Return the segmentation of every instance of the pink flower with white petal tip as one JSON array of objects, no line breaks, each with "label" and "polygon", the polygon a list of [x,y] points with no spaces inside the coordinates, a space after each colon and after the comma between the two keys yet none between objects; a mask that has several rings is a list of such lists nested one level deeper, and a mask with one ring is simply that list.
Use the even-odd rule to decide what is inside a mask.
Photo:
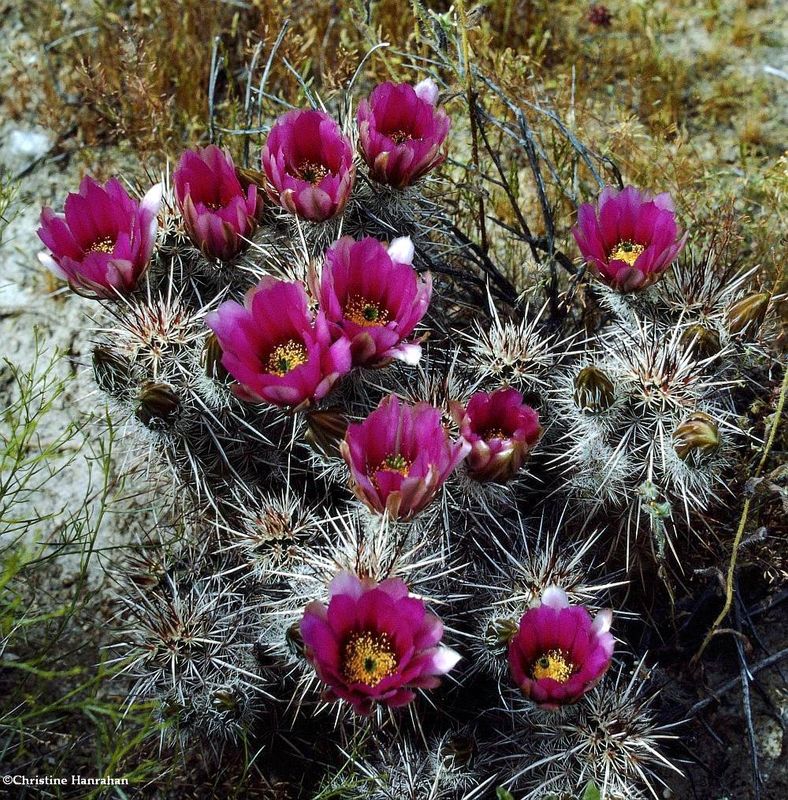
[{"label": "pink flower with white petal tip", "polygon": [[368,366],[383,363],[389,359],[398,359],[410,364],[418,363],[421,353],[421,344],[406,340],[427,311],[433,286],[430,275],[419,276],[412,265],[414,250],[410,237],[396,238],[388,248],[376,239],[368,237],[359,241],[344,236],[327,250],[319,284],[315,292],[335,336],[344,336],[350,340],[354,364]]},{"label": "pink flower with white petal tip", "polygon": [[427,611],[423,600],[411,597],[405,581],[391,578],[378,583],[370,579],[363,579],[350,572],[340,572],[329,585],[329,603],[313,602],[307,606],[300,625],[307,659],[312,663],[321,681],[327,686],[326,699],[341,699],[350,703],[356,712],[363,715],[369,714],[376,703],[395,708],[412,702],[418,689],[432,689],[440,685],[440,678],[455,666],[460,657],[455,651],[442,645],[443,625],[437,617]]},{"label": "pink flower with white petal tip", "polygon": [[302,284],[278,280],[266,275],[247,295],[244,306],[230,299],[206,317],[206,324],[215,332],[222,351],[221,363],[237,382],[233,389],[238,396],[250,402],[266,402],[285,407],[301,407],[323,398],[337,380],[351,369],[350,343],[344,338],[333,341],[324,315],[320,311],[314,316],[309,312],[307,295]]},{"label": "pink flower with white petal tip", "polygon": [[619,292],[630,292],[642,290],[654,283],[668,268],[683,248],[688,234],[680,235],[672,200],[669,194],[665,193],[654,196],[630,186],[620,191],[605,186],[600,196],[597,210],[590,204],[582,204],[578,211],[578,223],[572,232],[587,264],[603,282]]},{"label": "pink flower with white petal tip", "polygon": [[512,677],[524,695],[543,708],[554,709],[562,705],[574,703],[598,683],[611,664],[615,641],[609,631],[612,621],[612,610],[602,610],[593,619],[585,607],[570,605],[565,591],[556,586],[550,586],[543,591],[540,606],[528,610],[520,620],[519,629],[509,644],[509,661]]},{"label": "pink flower with white petal tip", "polygon": [[382,83],[375,88],[368,99],[360,102],[357,114],[360,148],[371,177],[378,182],[399,189],[411,186],[446,159],[442,148],[452,123],[443,108],[437,108],[438,88],[433,80],[426,79],[414,87],[408,84]]},{"label": "pink flower with white petal tip", "polygon": [[43,208],[38,236],[51,252],[38,254],[40,261],[56,275],[66,280],[75,292],[91,297],[108,299],[132,292],[147,268],[154,249],[162,191],[161,183],[152,187],[140,202],[131,198],[117,179],[111,178],[104,187],[87,175],[81,182],[78,193],[68,193],[63,214],[57,214],[49,207]]}]

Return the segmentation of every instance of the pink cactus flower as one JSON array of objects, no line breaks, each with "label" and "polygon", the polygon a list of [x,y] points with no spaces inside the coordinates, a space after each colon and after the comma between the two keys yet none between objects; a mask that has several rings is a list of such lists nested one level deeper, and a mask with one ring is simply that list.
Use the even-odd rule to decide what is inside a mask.
[{"label": "pink cactus flower", "polygon": [[528,454],[539,439],[542,431],[537,411],[525,403],[521,394],[513,388],[503,388],[490,393],[480,391],[473,395],[465,409],[458,403],[452,404],[452,413],[460,428],[461,436],[472,445],[466,463],[469,476],[478,481],[504,483],[512,479],[522,466]]},{"label": "pink cactus flower", "polygon": [[350,339],[354,365],[376,365],[391,359],[399,359],[414,365],[420,360],[421,344],[405,341],[425,314],[431,297],[432,283],[430,275],[420,277],[412,265],[414,250],[410,237],[396,238],[388,248],[372,237],[356,241],[349,237],[343,237],[328,249],[319,284],[314,291],[336,337],[342,335]]},{"label": "pink cactus flower", "polygon": [[414,87],[408,84],[382,83],[375,88],[368,99],[360,102],[357,114],[361,152],[369,168],[370,175],[375,181],[399,189],[410,186],[445,160],[445,153],[441,151],[451,125],[451,120],[442,108],[436,108],[438,89],[433,79],[426,79]]},{"label": "pink cactus flower", "polygon": [[619,292],[630,292],[645,289],[656,281],[670,266],[684,246],[688,234],[681,235],[670,194],[665,193],[652,196],[633,187],[627,187],[620,191],[607,186],[600,195],[597,211],[590,203],[581,205],[578,212],[578,223],[572,232],[586,262],[602,281]]},{"label": "pink cactus flower", "polygon": [[598,683],[611,664],[615,641],[609,631],[612,621],[612,612],[608,610],[600,611],[594,620],[583,606],[570,607],[566,593],[556,586],[549,586],[543,593],[540,606],[528,610],[521,618],[518,631],[512,639],[509,648],[509,662],[512,676],[524,695],[543,708],[554,709],[562,705],[574,703]]},{"label": "pink cactus flower", "polygon": [[338,215],[343,211],[350,196],[355,180],[352,143],[341,131],[339,126],[328,114],[315,110],[293,110],[281,116],[272,127],[262,153],[262,166],[269,181],[268,192],[272,200],[291,213],[311,222],[322,222]]},{"label": "pink cactus flower", "polygon": [[133,291],[148,265],[154,249],[162,191],[161,183],[152,187],[140,202],[131,198],[117,179],[111,178],[104,187],[87,175],[81,182],[78,193],[68,193],[63,214],[56,214],[49,206],[42,209],[38,236],[51,252],[39,254],[39,260],[56,275],[67,281],[74,291],[85,296],[108,299]]},{"label": "pink cactus flower", "polygon": [[339,450],[350,468],[353,487],[357,497],[371,509],[379,513],[387,512],[393,518],[405,521],[412,519],[434,499],[444,482],[471,448],[463,439],[452,444],[441,421],[441,411],[424,402],[411,406],[401,402],[395,395],[389,395],[361,424],[350,424]]},{"label": "pink cactus flower", "polygon": [[431,689],[439,686],[440,678],[456,665],[460,657],[455,651],[440,644],[443,633],[442,621],[426,610],[423,600],[409,596],[408,587],[402,580],[391,578],[378,583],[369,579],[361,579],[351,572],[340,572],[329,585],[329,605],[313,601],[306,608],[300,625],[307,659],[313,664],[319,678],[327,685],[326,699],[344,699],[361,715],[369,714],[376,702],[393,708],[405,705],[415,699],[415,689]]},{"label": "pink cactus flower", "polygon": [[324,397],[338,379],[351,369],[350,343],[344,338],[333,342],[324,316],[321,311],[313,318],[309,310],[306,292],[301,284],[279,280],[266,276],[247,294],[244,305],[228,300],[206,317],[206,324],[215,332],[222,351],[221,364],[238,383],[233,388],[238,397],[251,402],[265,402],[284,407],[302,407]]},{"label": "pink cactus flower", "polygon": [[245,239],[255,231],[263,203],[256,186],[251,183],[245,192],[238,178],[233,160],[230,155],[212,144],[202,149],[185,151],[173,175],[177,200],[190,238],[205,256],[228,262],[246,247]]}]

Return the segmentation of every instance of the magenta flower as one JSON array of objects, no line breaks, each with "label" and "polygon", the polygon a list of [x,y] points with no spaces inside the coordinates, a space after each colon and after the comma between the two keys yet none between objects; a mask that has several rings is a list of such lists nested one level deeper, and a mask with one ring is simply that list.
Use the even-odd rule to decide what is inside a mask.
[{"label": "magenta flower", "polygon": [[513,388],[504,388],[490,393],[478,392],[472,396],[466,408],[453,403],[452,413],[460,428],[461,436],[472,445],[466,463],[470,477],[478,481],[504,483],[510,480],[521,467],[528,454],[540,437],[542,429],[539,423],[539,415],[532,407],[524,403],[522,395]]},{"label": "magenta flower", "polygon": [[161,202],[162,186],[158,184],[151,188],[140,202],[131,198],[117,179],[112,178],[103,187],[87,175],[81,182],[78,193],[68,193],[63,214],[56,214],[49,206],[42,209],[38,236],[52,253],[39,253],[39,260],[57,276],[67,281],[72,289],[79,294],[107,299],[132,292],[148,266],[155,244],[158,214]]},{"label": "magenta flower", "polygon": [[329,605],[314,601],[306,607],[300,626],[307,658],[314,666],[318,676],[328,687],[326,699],[345,699],[360,714],[368,714],[376,702],[395,708],[410,703],[415,697],[415,688],[432,689],[439,685],[441,677],[455,666],[460,657],[455,651],[440,644],[444,627],[437,617],[427,611],[422,600],[409,596],[407,585],[400,579],[387,579],[380,583],[358,577],[350,572],[340,572],[329,585]]},{"label": "magenta flower", "polygon": [[230,155],[212,144],[202,149],[185,151],[173,175],[177,200],[190,238],[205,256],[228,261],[237,255],[246,245],[244,238],[248,238],[257,227],[257,219],[262,210],[262,200],[255,185],[250,184],[245,193],[237,176],[234,163]]},{"label": "magenta flower", "polygon": [[613,613],[609,610],[600,611],[594,620],[583,606],[570,607],[566,593],[556,586],[549,586],[543,593],[540,606],[528,610],[521,618],[518,631],[512,639],[509,648],[509,663],[513,678],[525,696],[544,708],[551,709],[576,702],[598,682],[610,666],[615,640],[609,632]]},{"label": "magenta flower", "polygon": [[342,335],[350,339],[354,365],[371,365],[393,358],[412,364],[418,363],[422,349],[419,343],[405,341],[423,317],[429,304],[432,288],[431,275],[420,277],[412,265],[414,250],[410,237],[396,238],[388,249],[373,237],[355,241],[350,237],[343,237],[328,249],[319,284],[315,293],[336,337]]},{"label": "magenta flower", "polygon": [[338,124],[325,113],[315,110],[293,110],[280,117],[272,128],[262,152],[262,165],[269,181],[268,193],[273,200],[291,213],[311,222],[323,222],[341,213],[349,199],[355,180],[352,145],[347,137],[343,135]]},{"label": "magenta flower", "polygon": [[442,147],[452,123],[444,110],[436,107],[438,89],[434,81],[426,79],[414,87],[408,84],[382,83],[375,88],[368,99],[360,102],[357,114],[361,152],[369,168],[371,177],[378,182],[400,189],[410,186],[446,159]]},{"label": "magenta flower", "polygon": [[357,497],[371,509],[380,513],[388,512],[391,517],[405,521],[413,518],[433,500],[444,482],[471,448],[464,439],[452,444],[441,422],[441,412],[423,401],[412,406],[400,402],[396,396],[390,394],[361,424],[350,424],[340,449],[350,469],[353,487]]},{"label": "magenta flower", "polygon": [[620,292],[630,292],[646,288],[656,281],[675,259],[684,246],[688,234],[681,236],[670,195],[666,193],[652,196],[631,186],[619,191],[607,186],[600,195],[597,212],[591,204],[581,204],[578,213],[578,223],[572,232],[586,262],[602,281]]},{"label": "magenta flower", "polygon": [[238,383],[233,389],[240,398],[252,402],[266,402],[281,406],[299,407],[323,398],[337,380],[351,369],[350,343],[343,338],[333,342],[324,316],[321,311],[313,318],[309,311],[306,292],[301,284],[279,280],[266,276],[247,294],[244,305],[228,300],[206,317],[206,324],[215,332],[223,353],[221,363]]}]

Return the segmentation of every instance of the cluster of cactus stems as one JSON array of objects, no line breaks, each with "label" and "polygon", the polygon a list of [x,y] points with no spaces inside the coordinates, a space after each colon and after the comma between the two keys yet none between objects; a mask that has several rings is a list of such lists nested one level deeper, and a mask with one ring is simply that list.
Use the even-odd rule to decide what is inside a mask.
[{"label": "cluster of cactus stems", "polygon": [[[129,701],[156,699],[165,743],[199,748],[220,766],[223,752],[242,743],[295,797],[468,798],[508,792],[519,798],[580,797],[590,783],[608,798],[648,797],[676,768],[660,749],[670,737],[644,661],[624,644],[628,609],[615,606],[617,591],[645,561],[680,569],[683,550],[705,531],[708,510],[723,506],[737,451],[753,441],[741,421],[741,400],[770,367],[758,339],[772,298],[752,288],[755,271],[732,271],[734,241],[724,227],[706,242],[686,242],[669,196],[606,186],[597,204],[581,206],[574,234],[586,265],[585,302],[598,310],[596,323],[517,300],[540,275],[490,265],[441,204],[453,178],[443,164],[449,144],[462,152],[433,78],[415,85],[384,83],[357,102],[357,114],[313,108],[289,111],[273,123],[254,168],[240,167],[218,146],[192,150],[138,202],[114,179],[103,187],[87,177],[62,214],[42,212],[43,261],[93,302],[95,381],[161,491],[162,523],[119,566],[116,656],[134,681]],[[520,125],[541,182],[539,139]],[[567,302],[580,301],[578,268]]]}]

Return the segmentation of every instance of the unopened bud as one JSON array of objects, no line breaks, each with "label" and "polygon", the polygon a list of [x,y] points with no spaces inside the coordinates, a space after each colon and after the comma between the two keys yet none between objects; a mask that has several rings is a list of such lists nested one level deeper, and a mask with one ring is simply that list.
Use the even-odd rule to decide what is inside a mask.
[{"label": "unopened bud", "polygon": [[125,357],[115,352],[110,347],[98,346],[93,349],[92,357],[94,377],[97,384],[102,391],[112,395],[117,394],[124,384],[128,382],[130,375],[130,363]]},{"label": "unopened bud", "polygon": [[737,334],[743,331],[751,325],[759,327],[764,320],[771,296],[767,291],[749,295],[736,303],[728,309],[727,316],[729,330],[733,334]]},{"label": "unopened bud", "polygon": [[710,358],[720,352],[720,338],[718,332],[713,329],[700,324],[695,324],[688,327],[681,336],[681,345],[692,352],[697,357],[703,359]]},{"label": "unopened bud", "polygon": [[489,646],[496,648],[507,646],[511,640],[517,633],[519,628],[517,620],[508,618],[494,618],[488,624],[485,633],[485,637]]},{"label": "unopened bud", "polygon": [[705,453],[712,451],[720,445],[720,438],[718,426],[710,416],[702,412],[695,412],[674,429],[673,438],[673,446],[680,459],[685,460],[693,450]]},{"label": "unopened bud", "polygon": [[286,632],[285,637],[288,648],[293,655],[303,657],[305,649],[304,643],[301,632],[299,622],[295,622],[289,626]]},{"label": "unopened bud", "polygon": [[229,374],[221,362],[223,352],[220,344],[218,338],[215,333],[211,332],[206,338],[201,357],[202,362],[206,375],[215,380],[223,382],[229,377]]},{"label": "unopened bud", "polygon": [[219,689],[213,692],[213,706],[218,710],[226,710],[233,711],[237,709],[238,703],[236,696],[232,691]]},{"label": "unopened bud", "polygon": [[476,752],[476,744],[473,738],[467,735],[457,734],[448,738],[444,741],[440,750],[440,755],[444,766],[450,769],[458,769],[471,766]]},{"label": "unopened bud", "polygon": [[589,365],[583,368],[578,374],[575,379],[574,401],[578,408],[584,411],[595,413],[608,409],[614,401],[614,384],[604,371],[593,365]]},{"label": "unopened bud", "polygon": [[176,416],[180,405],[180,400],[169,385],[159,383],[147,382],[143,387],[138,398],[139,404],[136,411],[137,418],[145,425],[149,427],[157,421],[162,422],[169,421]]},{"label": "unopened bud", "polygon": [[236,167],[236,175],[243,189],[247,191],[249,186],[253,185],[260,190],[261,198],[265,195],[263,191],[267,184],[267,180],[266,176],[263,172],[249,168]]},{"label": "unopened bud", "polygon": [[348,427],[348,420],[339,407],[335,406],[330,408],[309,411],[306,415],[307,428],[305,434],[305,438],[312,448],[326,456],[334,456],[339,454],[339,443],[344,437]]}]

